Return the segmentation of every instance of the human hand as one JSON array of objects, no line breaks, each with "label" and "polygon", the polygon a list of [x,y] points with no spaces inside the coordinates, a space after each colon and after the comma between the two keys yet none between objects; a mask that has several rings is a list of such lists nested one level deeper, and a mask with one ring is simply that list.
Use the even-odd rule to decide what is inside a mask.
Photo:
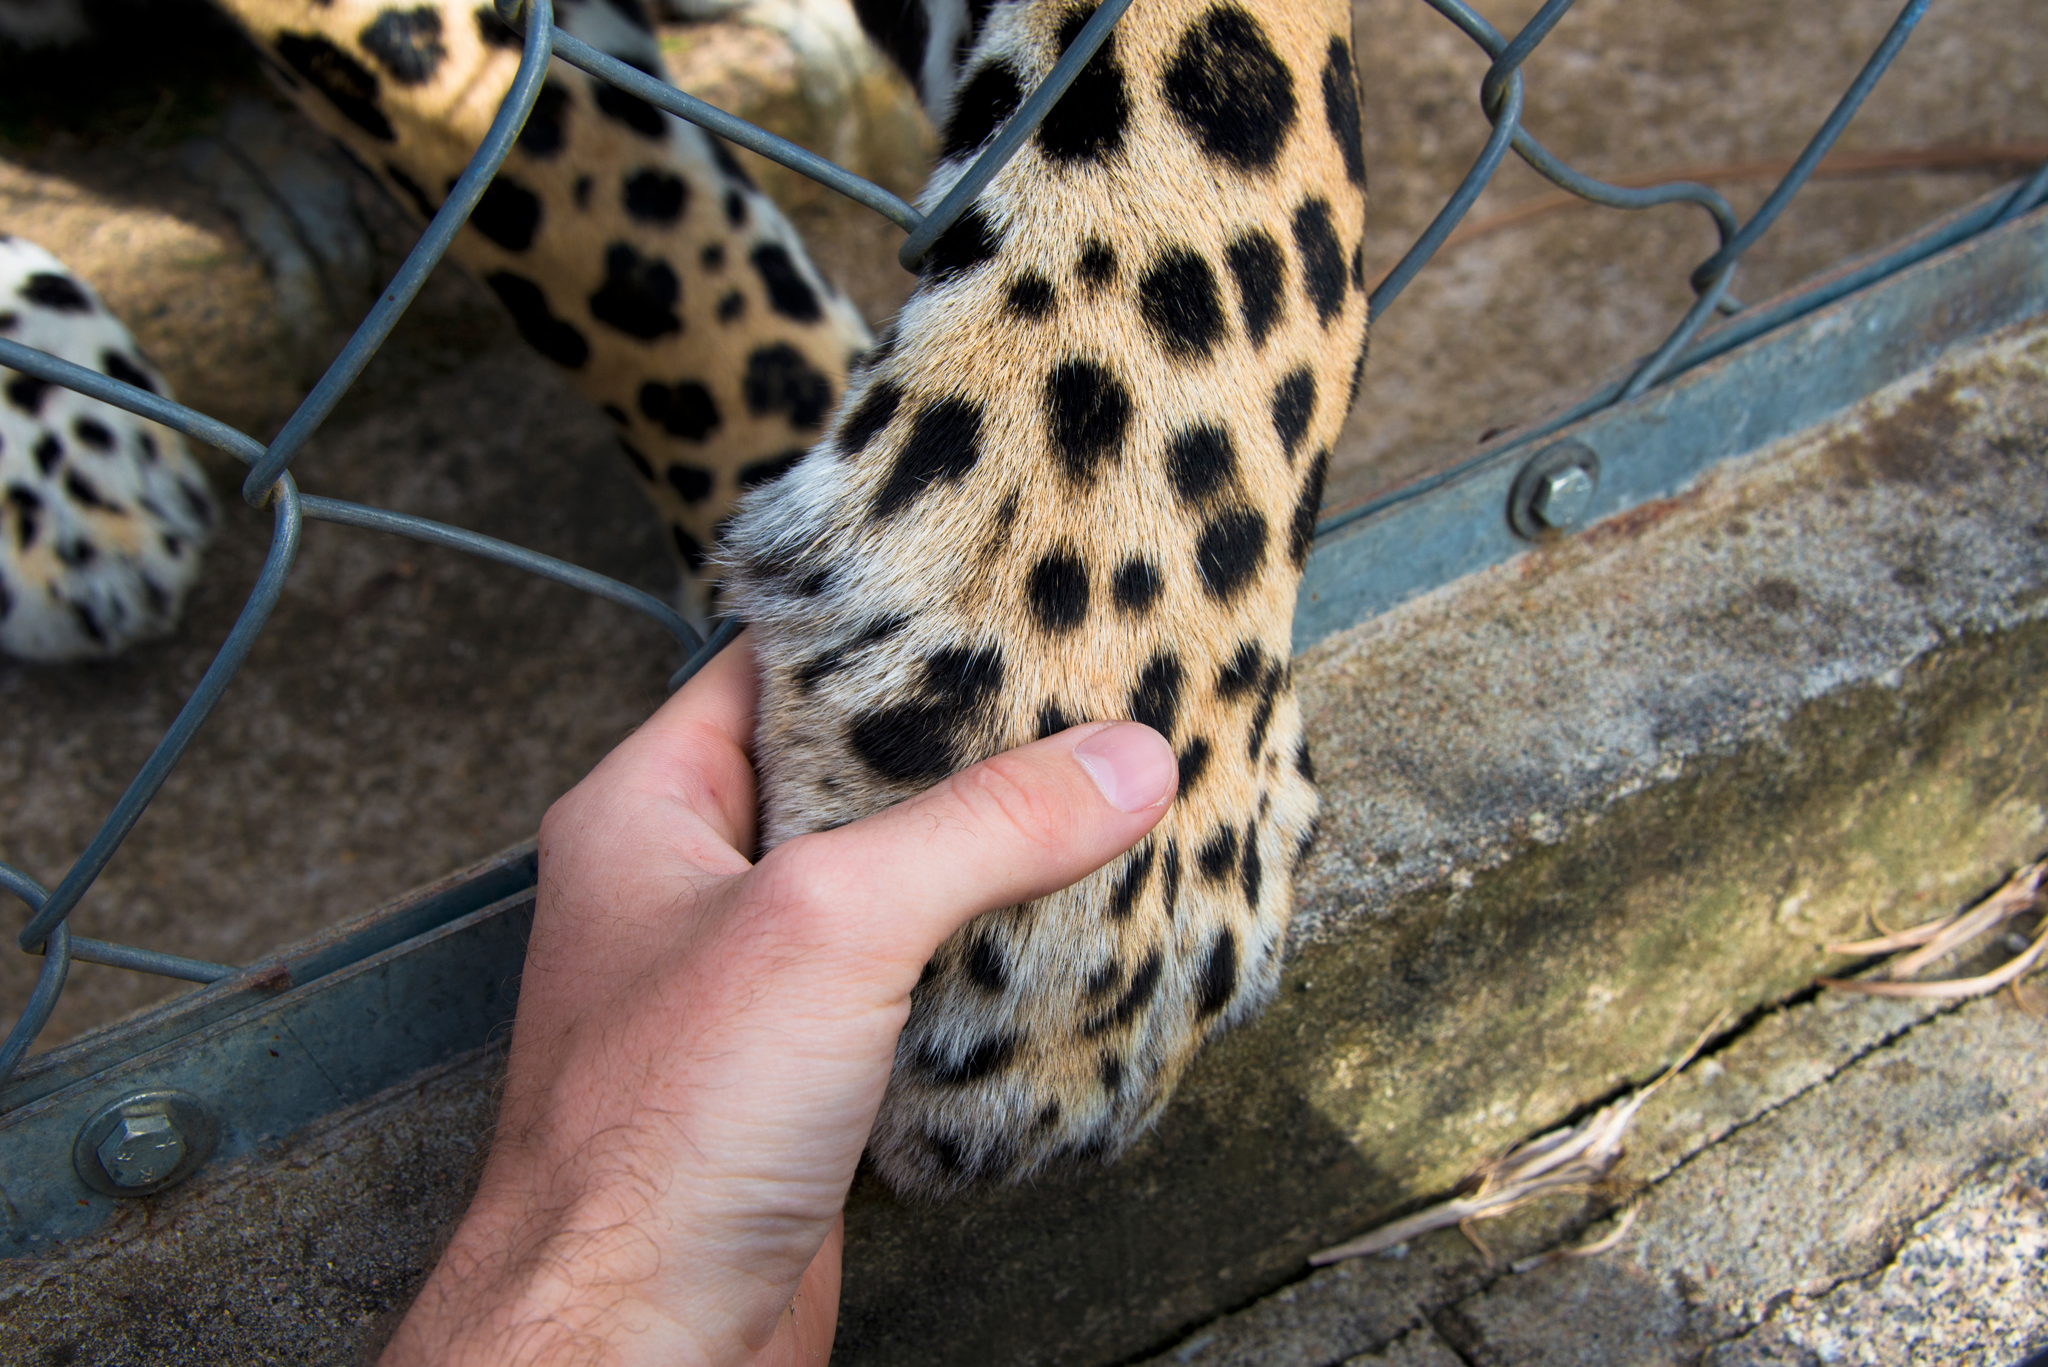
[{"label": "human hand", "polygon": [[1067,887],[1133,845],[1163,816],[1177,783],[1173,752],[1153,730],[1131,723],[1085,725],[972,766],[908,802],[835,830],[797,838],[750,865],[757,799],[748,753],[756,704],[755,664],[743,635],[551,809],[540,828],[540,886],[495,1140],[474,1203],[381,1362],[689,1365],[824,1363],[837,1317],[843,1201],[885,1089],[917,976],[939,943],[975,915]]}]

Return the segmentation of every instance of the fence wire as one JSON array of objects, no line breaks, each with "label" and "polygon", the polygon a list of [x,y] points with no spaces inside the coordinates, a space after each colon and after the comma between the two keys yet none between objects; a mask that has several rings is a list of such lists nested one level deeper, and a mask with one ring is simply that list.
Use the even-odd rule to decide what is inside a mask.
[{"label": "fence wire", "polygon": [[[0,364],[167,425],[247,463],[243,500],[273,513],[272,543],[255,587],[202,679],[96,834],[53,890],[0,861],[0,887],[29,906],[30,918],[16,938],[21,949],[44,959],[30,999],[0,1048],[0,1083],[5,1083],[49,1019],[74,960],[206,984],[236,974],[236,967],[72,935],[66,920],[132,829],[243,663],[284,590],[307,518],[448,546],[553,580],[649,616],[674,636],[686,660],[669,681],[676,689],[740,632],[740,622],[725,618],[706,640],[668,604],[647,592],[519,546],[419,517],[299,492],[288,468],[399,321],[494,177],[534,104],[552,58],[561,59],[655,106],[810,177],[883,215],[908,233],[898,259],[911,270],[1047,114],[1114,27],[1130,0],[1105,0],[1049,74],[929,214],[830,161],[610,57],[554,27],[552,0],[495,0],[500,16],[523,35],[519,68],[484,140],[385,291],[310,393],[267,446],[203,413],[2,338]],[[1696,301],[1637,369],[1520,436],[1532,442],[1601,408],[1631,398],[1750,339],[1975,234],[1999,225],[2048,198],[2048,163],[2011,191],[1955,218],[1946,228],[1770,310],[1747,310],[1728,292],[1736,266],[1802,187],[1911,35],[1930,0],[1911,0],[1786,176],[1746,223],[1714,189],[1682,180],[1639,189],[1611,185],[1571,168],[1522,127],[1523,66],[1575,1],[1549,0],[1511,40],[1461,0],[1425,0],[1493,59],[1479,87],[1480,107],[1493,127],[1484,149],[1432,222],[1370,296],[1376,322],[1462,221],[1511,150],[1559,187],[1596,204],[1632,211],[1677,202],[1697,204],[1715,223],[1720,247],[1689,274]],[[1441,486],[1499,451],[1489,451],[1322,523],[1318,535]],[[1734,319],[1700,342],[1696,336],[1717,311]]]}]

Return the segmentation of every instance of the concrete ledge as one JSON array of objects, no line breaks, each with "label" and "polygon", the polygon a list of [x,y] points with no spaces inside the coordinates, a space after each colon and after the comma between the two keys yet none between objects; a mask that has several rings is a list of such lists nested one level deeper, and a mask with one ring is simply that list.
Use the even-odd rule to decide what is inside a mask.
[{"label": "concrete ledge", "polygon": [[[1220,1315],[1303,1279],[1305,1253],[1446,1189],[1479,1157],[1549,1126],[1624,1082],[1647,1080],[1714,1014],[1795,1000],[1828,961],[1818,945],[1876,915],[1897,923],[1968,901],[2048,842],[2048,359],[2048,327],[1997,337],[1875,397],[1835,424],[1721,470],[1700,486],[1478,575],[1319,646],[1298,661],[1328,806],[1281,1002],[1203,1061],[1157,1132],[1117,1169],[929,1209],[902,1207],[865,1182],[849,1207],[848,1279],[836,1362],[865,1364],[1112,1363],[1170,1347]],[[383,1308],[402,1302],[432,1249],[421,1228],[459,1208],[463,1166],[487,1127],[487,1058],[324,1127],[277,1155],[161,1199],[121,1228],[12,1275],[0,1299],[0,1358],[73,1343],[72,1363],[344,1360]],[[1429,1331],[1379,1360],[1430,1362],[1451,1350]],[[1472,1306],[1461,1351],[1513,1309]],[[2009,1048],[2012,1031],[1977,1031],[1975,1048]]]}]

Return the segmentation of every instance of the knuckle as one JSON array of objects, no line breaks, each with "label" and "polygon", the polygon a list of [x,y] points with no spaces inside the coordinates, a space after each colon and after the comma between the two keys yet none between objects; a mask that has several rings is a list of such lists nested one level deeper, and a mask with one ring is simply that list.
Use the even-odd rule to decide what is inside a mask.
[{"label": "knuckle", "polygon": [[1072,819],[1070,808],[1053,788],[1040,780],[1029,762],[1012,754],[997,755],[955,775],[949,781],[954,796],[974,824],[995,835],[1010,831],[1034,848],[1055,849],[1066,843]]}]

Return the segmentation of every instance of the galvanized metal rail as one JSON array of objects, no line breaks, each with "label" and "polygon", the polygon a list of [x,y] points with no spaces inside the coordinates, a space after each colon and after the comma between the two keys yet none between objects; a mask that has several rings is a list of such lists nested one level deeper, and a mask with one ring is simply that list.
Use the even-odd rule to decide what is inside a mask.
[{"label": "galvanized metal rail", "polygon": [[[0,1047],[0,1256],[30,1252],[97,1226],[119,1201],[160,1188],[216,1154],[237,1155],[484,1041],[510,1017],[535,871],[530,846],[513,852],[244,969],[71,935],[66,920],[138,819],[242,665],[283,589],[307,518],[398,534],[492,558],[645,613],[671,632],[688,659],[670,682],[677,687],[740,630],[728,620],[706,641],[654,595],[529,550],[429,520],[299,493],[288,468],[407,308],[503,161],[555,56],[852,197],[908,231],[898,259],[911,269],[1042,118],[1107,36],[1129,0],[1104,2],[1041,86],[929,213],[805,150],[591,49],[553,27],[551,0],[499,0],[500,14],[524,33],[518,73],[477,154],[350,342],[268,446],[201,413],[2,339],[0,363],[167,424],[248,463],[243,499],[274,514],[273,542],[258,582],[211,667],[99,831],[53,889],[0,862],[0,884],[31,910],[17,942],[44,961],[33,996]],[[1524,64],[1573,3],[1551,0],[1510,40],[1459,0],[1427,0],[1494,59],[1479,92],[1493,135],[1455,193],[1371,298],[1378,319],[1460,222],[1511,150],[1564,189],[1623,210],[1695,202],[1714,220],[1722,245],[1689,277],[1697,298],[1651,355],[1542,422],[1498,437],[1461,465],[1324,519],[1296,612],[1297,647],[1526,547],[1528,539],[1674,492],[1708,465],[1810,424],[1961,341],[2048,308],[2048,214],[2021,218],[2048,197],[2048,168],[1902,243],[1768,303],[1744,308],[1728,294],[1735,267],[1809,177],[1914,30],[1928,0],[1911,0],[1790,172],[1746,224],[1713,189],[1682,182],[1635,190],[1602,183],[1567,166],[1521,126]],[[73,959],[209,984],[165,1006],[21,1064],[57,1001]]]}]

